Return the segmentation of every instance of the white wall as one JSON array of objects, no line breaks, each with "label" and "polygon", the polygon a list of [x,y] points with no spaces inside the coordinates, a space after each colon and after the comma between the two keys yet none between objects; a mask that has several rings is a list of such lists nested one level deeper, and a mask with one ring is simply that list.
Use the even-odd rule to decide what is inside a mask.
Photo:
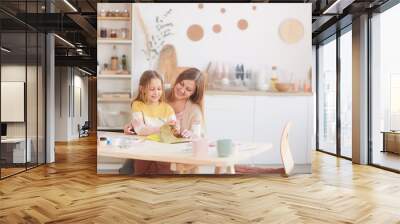
[{"label": "white wall", "polygon": [[[292,73],[297,78],[304,80],[311,65],[311,4],[266,4],[262,3],[242,4],[217,3],[207,4],[200,10],[197,4],[184,4],[174,3],[164,4],[135,4],[134,31],[134,79],[138,79],[143,71],[150,68],[154,68],[157,58],[148,62],[145,57],[145,36],[141,27],[137,12],[139,10],[150,37],[158,35],[155,22],[157,17],[161,18],[171,8],[171,13],[164,19],[164,23],[172,23],[171,35],[164,38],[165,43],[173,44],[176,48],[179,66],[194,66],[204,71],[210,61],[218,61],[244,64],[248,68],[270,68],[274,64],[288,76]],[[294,44],[288,44],[282,41],[279,36],[279,25],[287,18],[295,18],[303,24],[304,30],[304,36],[300,41]],[[204,36],[200,41],[194,42],[187,38],[187,28],[194,23],[203,26]],[[237,21],[242,18],[248,20],[248,28],[244,31],[237,29]],[[215,34],[212,30],[213,24],[219,24],[223,27],[221,33]],[[221,8],[226,9],[225,14],[220,12]],[[256,11],[251,8],[257,6]]]},{"label": "white wall", "polygon": [[[75,95],[71,97],[75,100],[72,104],[74,106],[73,110],[75,110],[72,114],[73,117],[71,127],[72,127],[71,134],[73,138],[77,138],[79,134],[77,128],[78,124],[83,125],[85,121],[88,121],[88,78],[80,75],[81,73],[76,74],[77,70],[75,70],[74,81],[74,90],[72,94],[74,94]],[[78,90],[79,92],[80,90],[80,98],[79,95]],[[79,107],[82,107],[80,108],[81,112],[79,111]],[[80,100],[82,102],[77,102]]]},{"label": "white wall", "polygon": [[[56,126],[55,141],[67,141],[78,138],[78,130],[77,128],[78,124],[83,125],[84,122],[88,120],[88,78],[81,75],[83,75],[79,70],[75,69],[72,73],[72,67],[56,67],[55,96],[55,114]],[[79,89],[81,93],[81,106],[82,114],[79,113],[79,109],[75,105],[79,105],[78,98],[76,96]]]},{"label": "white wall", "polygon": [[[26,71],[26,67],[21,65],[2,65],[1,68],[1,80],[4,81],[17,81],[26,82],[25,77]],[[7,124],[7,136],[10,137],[25,137],[25,122],[13,122]],[[8,108],[1,108],[3,110]],[[30,68],[28,67],[28,69],[32,69]]]},{"label": "white wall", "polygon": [[[26,67],[21,65],[2,65],[1,70],[1,81],[11,81],[26,82],[25,77],[27,71],[29,75],[33,73],[36,74],[36,67],[30,66]],[[25,137],[25,122],[12,122],[7,124],[7,135],[10,137]],[[29,123],[28,128],[29,129],[34,128],[36,131],[36,127],[37,126],[33,127],[32,121],[36,121],[37,117],[36,118],[36,113],[27,113]],[[32,93],[28,92],[27,94],[28,100],[27,98],[28,103],[32,102],[34,97],[36,100],[36,88],[34,89],[30,88],[26,90],[32,90]],[[28,137],[31,132],[28,130]],[[7,108],[2,108],[2,110],[7,110]],[[36,108],[37,105],[32,105]]]},{"label": "white wall", "polygon": [[[44,118],[44,94],[45,90],[43,89],[44,81],[44,75],[40,66],[29,66],[14,64],[1,65],[1,81],[20,82],[24,82],[26,85],[26,108],[22,107],[20,112],[24,114],[26,110],[26,121],[18,122],[7,122],[7,137],[25,137],[25,134],[29,140],[30,145],[29,146],[32,152],[32,158],[35,158],[33,161],[36,161],[37,152],[39,155],[39,163],[44,163],[44,144],[44,133],[45,135],[44,127],[45,123]],[[1,110],[12,110],[12,108],[1,108]],[[7,111],[12,113],[14,111]],[[6,95],[1,97],[7,97]]]},{"label": "white wall", "polygon": [[68,67],[56,67],[55,70],[55,141],[68,141],[68,122],[67,124],[69,114],[68,113],[68,109],[69,105],[68,102],[69,98],[68,93],[69,78],[68,73]]}]

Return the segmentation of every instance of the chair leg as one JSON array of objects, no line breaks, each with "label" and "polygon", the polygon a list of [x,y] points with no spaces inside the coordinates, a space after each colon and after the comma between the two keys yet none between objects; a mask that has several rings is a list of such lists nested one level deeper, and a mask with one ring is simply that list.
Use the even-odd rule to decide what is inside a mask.
[{"label": "chair leg", "polygon": [[234,165],[229,165],[231,166],[227,166],[226,170],[228,174],[235,174],[235,169]]},{"label": "chair leg", "polygon": [[179,174],[184,174],[184,169],[183,164],[176,164],[176,173]]},{"label": "chair leg", "polygon": [[222,168],[223,167],[216,166],[215,169],[215,174],[221,174]]},{"label": "chair leg", "polygon": [[187,174],[197,174],[199,173],[199,169],[198,166],[194,165],[190,165],[190,168],[189,166],[187,170],[186,168]]}]

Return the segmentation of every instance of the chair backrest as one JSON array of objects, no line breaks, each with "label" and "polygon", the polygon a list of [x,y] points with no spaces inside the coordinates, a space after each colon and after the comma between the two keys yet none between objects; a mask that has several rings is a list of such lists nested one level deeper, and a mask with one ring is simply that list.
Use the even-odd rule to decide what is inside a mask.
[{"label": "chair backrest", "polygon": [[89,121],[85,121],[84,125],[82,127],[83,130],[87,130],[90,129],[90,125]]},{"label": "chair backrest", "polygon": [[281,144],[280,149],[282,162],[284,167],[285,173],[288,177],[293,171],[294,165],[294,162],[292,154],[290,150],[289,141],[288,134],[289,136],[289,131],[291,126],[291,122],[288,122],[285,126],[282,133],[281,140]]}]

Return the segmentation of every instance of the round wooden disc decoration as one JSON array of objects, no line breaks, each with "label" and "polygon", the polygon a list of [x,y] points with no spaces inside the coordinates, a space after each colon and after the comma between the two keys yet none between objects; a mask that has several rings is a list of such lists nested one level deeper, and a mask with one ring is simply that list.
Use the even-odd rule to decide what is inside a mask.
[{"label": "round wooden disc decoration", "polygon": [[248,24],[247,20],[243,19],[240,19],[237,24],[238,28],[241,30],[246,30],[248,28]]},{"label": "round wooden disc decoration", "polygon": [[204,35],[204,33],[203,29],[200,25],[196,24],[192,24],[187,30],[187,36],[190,40],[194,41],[198,41],[202,39]]},{"label": "round wooden disc decoration", "polygon": [[287,19],[282,22],[279,27],[279,33],[281,40],[289,44],[293,44],[298,42],[303,38],[304,34],[304,27],[302,23],[299,20],[295,19]]},{"label": "round wooden disc decoration", "polygon": [[217,24],[213,25],[212,29],[214,33],[220,33],[222,29],[222,28],[220,24]]}]

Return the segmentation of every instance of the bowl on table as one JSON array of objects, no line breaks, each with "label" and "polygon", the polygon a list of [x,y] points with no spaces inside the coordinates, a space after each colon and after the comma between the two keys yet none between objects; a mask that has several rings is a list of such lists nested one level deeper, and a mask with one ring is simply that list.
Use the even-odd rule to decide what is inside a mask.
[{"label": "bowl on table", "polygon": [[280,92],[289,92],[294,90],[294,84],[292,83],[285,83],[279,82],[281,83],[276,83],[275,85],[276,89]]}]

